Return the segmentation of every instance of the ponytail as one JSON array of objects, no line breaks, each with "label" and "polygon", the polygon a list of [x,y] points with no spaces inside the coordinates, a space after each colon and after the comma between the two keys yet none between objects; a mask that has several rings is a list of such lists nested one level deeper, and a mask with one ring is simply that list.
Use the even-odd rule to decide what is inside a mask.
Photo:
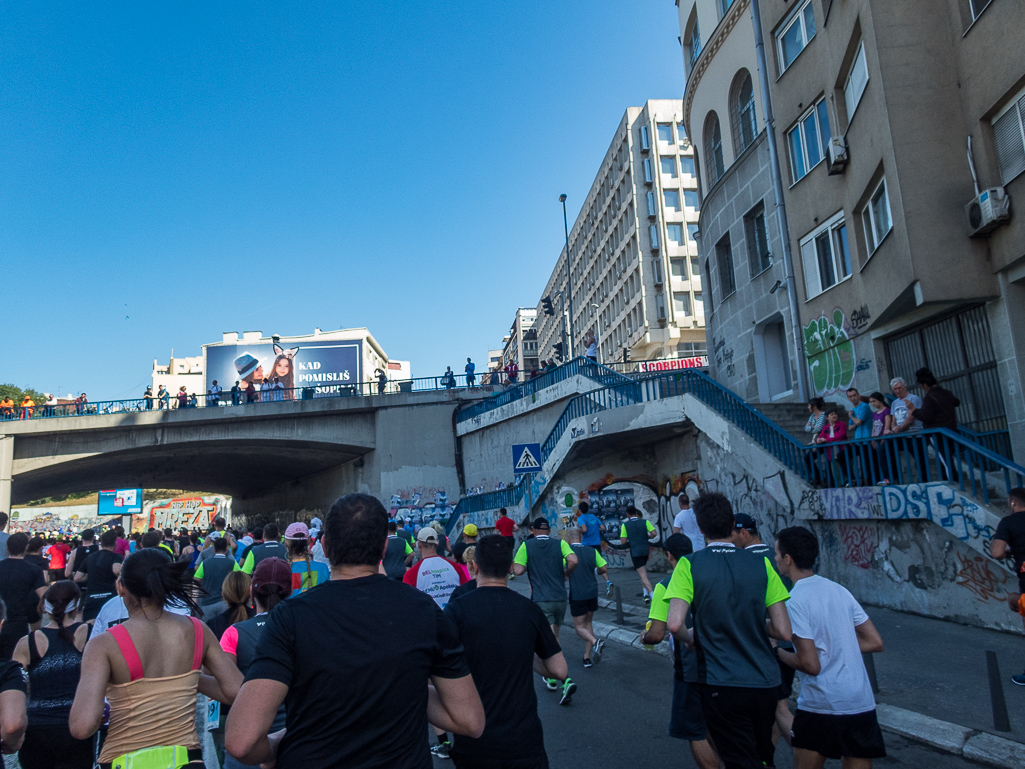
[{"label": "ponytail", "polygon": [[159,548],[143,548],[128,556],[122,565],[120,579],[126,590],[138,600],[151,602],[162,608],[171,603],[178,603],[186,606],[198,614],[200,610],[191,592],[196,583],[185,574],[190,564],[173,562],[166,552]]},{"label": "ponytail", "polygon": [[60,580],[50,585],[44,594],[43,599],[44,613],[49,614],[52,620],[57,624],[59,637],[70,644],[74,644],[74,637],[69,628],[64,626],[64,622],[68,613],[76,611],[80,603],[81,591],[78,585],[70,580]]},{"label": "ponytail", "polygon": [[250,600],[251,586],[251,576],[244,571],[233,571],[227,575],[222,585],[221,596],[232,612],[229,623],[233,625],[246,620],[249,616],[247,609]]},{"label": "ponytail", "polygon": [[279,584],[272,583],[261,585],[255,592],[255,597],[259,604],[269,613],[282,601],[290,595],[291,591],[285,593]]}]

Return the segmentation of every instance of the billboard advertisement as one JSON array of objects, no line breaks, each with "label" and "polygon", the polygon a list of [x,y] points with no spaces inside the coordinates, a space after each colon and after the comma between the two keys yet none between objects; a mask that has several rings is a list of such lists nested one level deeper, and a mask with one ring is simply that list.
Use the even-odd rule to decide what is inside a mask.
[{"label": "billboard advertisement", "polygon": [[642,372],[652,372],[678,370],[696,368],[708,368],[708,356],[695,356],[693,357],[640,362],[640,367]]},{"label": "billboard advertisement", "polygon": [[276,376],[285,389],[287,398],[298,397],[289,392],[295,388],[322,388],[325,394],[336,391],[339,385],[359,385],[361,381],[362,340],[336,340],[332,341],[312,341],[293,346],[278,344],[272,341],[206,346],[206,379],[207,389],[215,379],[226,393],[237,380],[258,388],[264,377],[271,383]]},{"label": "billboard advertisement", "polygon": [[98,494],[98,502],[97,515],[104,516],[138,515],[142,513],[143,494],[142,489],[118,489],[114,490],[100,490]]}]

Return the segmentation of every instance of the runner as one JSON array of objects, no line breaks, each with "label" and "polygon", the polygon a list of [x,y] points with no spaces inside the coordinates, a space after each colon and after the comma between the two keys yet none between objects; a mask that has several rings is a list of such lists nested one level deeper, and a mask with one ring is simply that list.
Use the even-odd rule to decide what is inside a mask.
[{"label": "runner", "polygon": [[213,541],[214,556],[201,561],[196,570],[194,578],[200,582],[203,591],[200,595],[198,601],[204,621],[209,621],[224,611],[228,607],[221,595],[221,589],[226,577],[233,572],[240,569],[236,561],[227,554],[228,542],[227,537],[220,537]]},{"label": "runner", "polygon": [[567,539],[573,552],[578,556],[578,566],[569,575],[569,607],[576,634],[585,641],[583,665],[587,669],[601,661],[605,641],[596,637],[593,630],[593,616],[598,607],[598,589],[595,577],[596,573],[604,578],[607,583],[607,564],[603,557],[593,548],[582,543],[581,529],[573,528],[567,531]]},{"label": "runner", "polygon": [[[670,635],[669,639],[673,655],[674,672],[673,689],[669,734],[672,738],[688,740],[693,758],[698,769],[719,769],[719,759],[708,739],[708,732],[702,709],[696,653]],[[641,643],[647,645],[659,644],[666,636],[666,624],[668,619],[669,603],[665,596],[671,577],[667,577],[655,585],[649,614],[650,628],[640,634]],[[672,573],[680,560],[693,553],[691,541],[684,534],[676,533],[667,538],[664,548]],[[688,616],[688,630],[692,625],[692,617]]]},{"label": "runner", "polygon": [[115,552],[117,537],[116,530],[107,530],[102,533],[99,540],[99,549],[87,557],[76,569],[73,581],[85,583],[88,596],[85,601],[82,614],[83,621],[91,623],[97,616],[103,605],[116,594],[116,583],[124,558]]},{"label": "runner", "polygon": [[293,594],[296,595],[320,584],[327,582],[330,578],[330,570],[328,566],[322,563],[314,561],[309,551],[309,531],[305,523],[299,522],[294,522],[287,527],[285,535],[291,567]]},{"label": "runner", "polygon": [[683,533],[691,541],[695,553],[705,547],[705,540],[697,524],[696,518],[690,504],[689,497],[682,492],[677,499],[679,509],[673,521],[673,533]]},{"label": "runner", "polygon": [[451,753],[456,769],[484,769],[495,766],[499,756],[503,769],[547,769],[548,763],[531,670],[539,667],[543,675],[556,679],[567,679],[568,671],[565,659],[544,615],[534,603],[508,588],[508,576],[513,557],[512,540],[501,535],[490,535],[482,538],[475,546],[475,569],[480,584],[476,590],[449,603],[445,613],[455,624],[466,650],[466,658],[486,714],[486,727],[478,739],[456,735]]},{"label": "runner", "polygon": [[[516,575],[527,573],[531,588],[531,597],[545,615],[557,640],[559,636],[559,628],[564,620],[568,599],[565,581],[577,566],[578,558],[566,541],[550,538],[550,524],[544,517],[537,517],[531,525],[531,537],[522,543],[515,556],[513,568]],[[576,684],[568,677],[561,681],[555,678],[543,676],[547,687],[550,691],[562,691],[561,704],[568,704],[577,688]]]},{"label": "runner", "polygon": [[627,521],[622,524],[620,530],[620,542],[626,541],[629,545],[633,566],[640,578],[643,586],[641,595],[645,604],[650,604],[652,587],[646,572],[646,566],[650,553],[650,541],[658,538],[658,534],[651,522],[644,520],[640,511],[632,505],[627,508]]},{"label": "runner", "polygon": [[[18,663],[0,656],[0,745],[2,749],[0,756],[0,769],[4,768],[3,754],[17,752],[21,747],[28,722],[26,710],[26,675]],[[0,599],[0,637],[2,637],[7,615],[5,602]]]},{"label": "runner", "polygon": [[397,523],[393,520],[388,521],[388,539],[382,562],[386,573],[390,578],[401,581],[412,561],[414,552],[408,541],[397,533]]},{"label": "runner", "polygon": [[251,530],[250,543],[246,544],[240,552],[237,559],[240,565],[244,564],[250,551],[254,548],[264,544],[264,526],[259,526]]},{"label": "runner", "polygon": [[787,607],[793,626],[794,653],[776,648],[777,658],[801,672],[801,686],[793,722],[792,744],[797,769],[822,769],[827,758],[842,759],[844,766],[870,769],[873,760],[887,756],[876,714],[876,704],[861,653],[883,652],[885,646],[878,632],[857,600],[842,586],[813,572],[820,548],[814,534],[803,527],[790,527],[779,531],[776,542],[776,558],[780,572],[795,583]]},{"label": "runner", "polygon": [[[81,538],[81,544],[72,551],[69,557],[65,568],[64,579],[73,579],[75,572],[76,565],[83,564],[88,555],[99,549],[99,545],[96,543],[94,530],[90,527],[82,531]],[[83,600],[87,595],[83,587],[83,592],[82,596]]]},{"label": "runner", "polygon": [[452,561],[437,554],[438,542],[437,532],[431,527],[424,527],[417,534],[417,543],[422,559],[411,567],[404,575],[403,582],[430,596],[441,609],[445,608],[454,590],[462,584],[468,581],[464,568]]},{"label": "runner", "polygon": [[276,523],[269,523],[263,528],[264,541],[262,545],[254,546],[246,557],[242,567],[243,571],[252,574],[256,565],[265,558],[276,557],[289,562],[288,548],[279,541],[280,532]]},{"label": "runner", "polygon": [[74,620],[81,594],[79,587],[71,580],[61,580],[52,584],[44,595],[44,612],[48,621],[41,628],[20,640],[13,657],[27,672],[31,697],[27,704],[28,727],[18,759],[23,769],[92,769],[94,755],[93,739],[77,740],[71,736],[68,725],[71,704],[80,676],[82,652],[88,639],[89,626]]},{"label": "runner", "polygon": [[[243,677],[220,648],[212,632],[197,619],[182,617],[163,610],[170,601],[181,602],[198,611],[185,580],[186,564],[174,563],[160,548],[145,548],[128,557],[118,578],[118,588],[129,610],[129,620],[90,641],[84,652],[81,678],[70,713],[69,727],[73,738],[88,739],[98,730],[104,718],[105,698],[109,701],[109,729],[98,759],[102,769],[115,761],[123,765],[157,759],[165,766],[204,766],[195,723],[196,698],[199,691],[220,702],[230,703],[237,693]],[[165,748],[157,756],[144,750],[155,747]],[[213,676],[201,675],[203,665]]]},{"label": "runner", "polygon": [[[479,738],[484,728],[484,713],[453,625],[433,601],[377,572],[387,536],[388,515],[379,500],[364,494],[350,494],[335,501],[327,515],[322,539],[332,564],[332,579],[317,589],[283,602],[271,612],[245,681],[227,720],[226,751],[245,764],[267,763],[282,769],[353,766],[432,769],[427,737],[427,720],[444,730]],[[282,702],[287,712],[285,733],[268,736]]]},{"label": "runner", "polygon": [[10,534],[6,542],[7,559],[0,561],[0,599],[6,606],[6,619],[0,629],[0,661],[10,660],[18,641],[29,632],[30,623],[37,614],[37,605],[46,588],[43,570],[25,560],[29,537],[24,533]]},{"label": "runner", "polygon": [[[733,507],[722,493],[704,493],[694,504],[694,511],[707,547],[679,561],[665,594],[670,601],[667,627],[677,640],[695,645],[699,668],[703,710],[709,733],[727,769],[774,766],[772,737],[780,675],[767,632],[766,612],[768,608],[770,632],[778,639],[790,640],[791,629],[784,602],[789,596],[772,565],[763,557],[738,549],[731,541],[734,524]],[[693,605],[693,630],[686,629],[686,618]]]},{"label": "runner", "polygon": [[208,557],[212,557],[213,551],[212,544],[215,539],[222,537],[227,537],[228,541],[228,553],[233,556],[237,548],[237,544],[233,535],[226,530],[226,520],[222,517],[218,517],[214,519],[214,530],[208,534],[204,542],[204,551],[208,553],[207,555],[201,555],[199,560],[204,560]]},{"label": "runner", "polygon": [[71,552],[71,548],[61,537],[50,545],[47,554],[49,561],[49,581],[52,583],[64,579],[68,556]]},{"label": "runner", "polygon": [[502,536],[512,537],[514,533],[518,531],[519,527],[508,515],[507,509],[503,507],[499,509],[499,514],[495,523],[495,527]]},{"label": "runner", "polygon": [[207,621],[207,625],[214,633],[219,642],[227,628],[252,617],[254,612],[251,606],[251,576],[237,569],[226,576],[221,587],[221,597],[227,608],[220,614]]},{"label": "runner", "polygon": [[176,557],[180,554],[180,550],[178,542],[174,537],[172,528],[168,527],[163,529],[163,537],[162,544],[168,548],[172,557]]},{"label": "runner", "polygon": [[605,529],[598,518],[594,514],[589,512],[590,508],[589,504],[585,500],[578,503],[576,516],[577,526],[580,530],[582,535],[581,540],[582,544],[600,551],[601,545],[601,534]]},{"label": "runner", "polygon": [[475,524],[469,523],[463,529],[463,538],[452,547],[452,554],[453,560],[460,564],[464,563],[463,554],[466,548],[476,543],[478,534],[478,529]]},{"label": "runner", "polygon": [[457,598],[470,592],[476,589],[478,585],[477,580],[478,569],[475,558],[476,545],[472,545],[465,549],[463,555],[463,564],[467,569],[471,579],[454,590],[450,598],[450,603]]}]

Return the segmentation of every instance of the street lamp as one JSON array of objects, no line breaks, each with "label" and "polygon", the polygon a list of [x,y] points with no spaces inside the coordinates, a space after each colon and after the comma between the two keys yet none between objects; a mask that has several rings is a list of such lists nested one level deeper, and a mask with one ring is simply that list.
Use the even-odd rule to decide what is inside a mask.
[{"label": "street lamp", "polygon": [[566,301],[568,313],[568,329],[567,352],[569,360],[573,358],[573,346],[574,342],[573,323],[572,289],[571,284],[571,264],[570,249],[568,235],[568,220],[566,206],[567,194],[561,194],[559,199],[563,206],[564,218],[564,227],[566,243],[566,274],[567,278]]}]

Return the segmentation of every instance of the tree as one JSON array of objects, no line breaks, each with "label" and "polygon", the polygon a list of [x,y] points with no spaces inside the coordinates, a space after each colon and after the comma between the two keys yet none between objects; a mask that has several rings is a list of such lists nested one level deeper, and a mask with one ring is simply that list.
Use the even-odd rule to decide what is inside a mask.
[{"label": "tree", "polygon": [[21,403],[26,393],[38,405],[44,404],[47,399],[45,394],[30,388],[23,389],[11,384],[0,384],[0,401],[5,397],[10,397],[16,405]]}]

